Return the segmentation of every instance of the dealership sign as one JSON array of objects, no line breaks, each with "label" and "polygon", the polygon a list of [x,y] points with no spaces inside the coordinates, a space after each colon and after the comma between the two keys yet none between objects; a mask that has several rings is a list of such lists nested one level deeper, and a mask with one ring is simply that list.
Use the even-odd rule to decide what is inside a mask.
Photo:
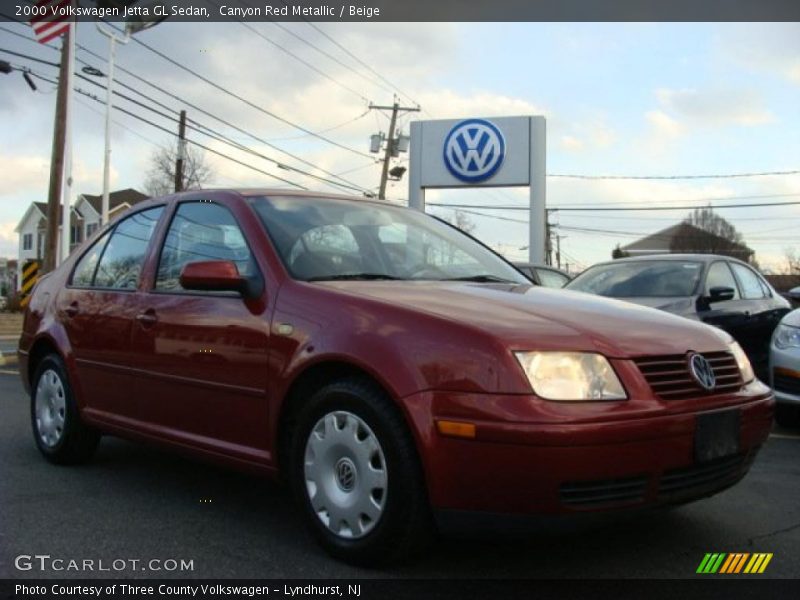
[{"label": "dealership sign", "polygon": [[545,199],[545,118],[540,116],[519,116],[515,117],[479,117],[460,119],[418,121],[411,123],[411,137],[409,179],[409,207],[425,210],[425,190],[430,189],[477,187],[529,187],[530,217],[529,253],[531,262],[544,263]]},{"label": "dealership sign", "polygon": [[474,183],[489,179],[495,174],[502,164],[505,154],[505,141],[502,132],[490,121],[482,119],[469,119],[455,125],[450,131],[444,143],[443,155],[445,164],[452,175],[462,181]]}]

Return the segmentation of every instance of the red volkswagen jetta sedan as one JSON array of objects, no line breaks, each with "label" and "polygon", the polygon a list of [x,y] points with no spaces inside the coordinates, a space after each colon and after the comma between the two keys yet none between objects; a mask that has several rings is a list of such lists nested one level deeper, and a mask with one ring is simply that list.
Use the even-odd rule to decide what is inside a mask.
[{"label": "red volkswagen jetta sedan", "polygon": [[435,516],[476,511],[513,514],[570,513],[683,502],[716,493],[743,478],[771,426],[775,401],[769,388],[756,379],[741,348],[723,331],[659,311],[580,293],[536,287],[499,256],[460,231],[420,212],[361,199],[253,190],[190,192],[145,202],[99,232],[35,287],[20,340],[21,376],[30,393],[35,443],[47,459],[61,465],[89,460],[102,433],[156,443],[220,463],[283,477],[289,482],[316,537],[335,556],[356,563],[384,562],[411,552],[435,530]]}]

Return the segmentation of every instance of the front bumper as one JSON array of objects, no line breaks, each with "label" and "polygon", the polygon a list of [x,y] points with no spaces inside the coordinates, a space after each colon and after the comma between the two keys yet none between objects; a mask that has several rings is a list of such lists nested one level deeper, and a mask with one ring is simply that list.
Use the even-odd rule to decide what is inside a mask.
[{"label": "front bumper", "polygon": [[[686,410],[691,401],[677,402],[659,414],[626,414],[601,403],[568,406],[545,403],[544,408],[553,411],[536,422],[506,421],[515,412],[508,407],[541,400],[523,397],[425,392],[406,399],[406,405],[415,427],[427,478],[430,499],[434,509],[524,514],[550,514],[608,510],[683,502],[707,496],[734,484],[746,474],[760,446],[766,441],[772,425],[775,401],[768,388],[756,381],[738,395],[703,401],[702,408]],[[697,415],[724,410],[739,411],[739,452],[704,463],[695,463],[695,432]],[[461,439],[439,435],[434,424],[439,419],[468,421],[476,424],[475,439]],[[581,423],[563,416],[580,410],[597,412]]]},{"label": "front bumper", "polygon": [[776,399],[779,403],[800,405],[800,349],[796,348],[780,349],[772,345],[771,350],[770,368],[771,386],[773,387]]}]

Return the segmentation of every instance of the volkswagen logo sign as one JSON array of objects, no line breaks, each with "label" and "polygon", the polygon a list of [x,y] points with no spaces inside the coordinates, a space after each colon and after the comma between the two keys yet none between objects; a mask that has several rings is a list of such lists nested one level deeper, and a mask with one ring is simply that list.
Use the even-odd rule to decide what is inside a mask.
[{"label": "volkswagen logo sign", "polygon": [[502,165],[505,155],[505,139],[500,130],[491,122],[481,119],[469,119],[456,124],[450,131],[444,142],[444,162],[450,173],[459,180],[470,183],[480,182],[491,178]]},{"label": "volkswagen logo sign", "polygon": [[706,358],[699,354],[695,353],[691,353],[688,360],[689,368],[691,374],[694,380],[703,388],[709,391],[714,389],[716,382],[715,374],[711,365]]}]

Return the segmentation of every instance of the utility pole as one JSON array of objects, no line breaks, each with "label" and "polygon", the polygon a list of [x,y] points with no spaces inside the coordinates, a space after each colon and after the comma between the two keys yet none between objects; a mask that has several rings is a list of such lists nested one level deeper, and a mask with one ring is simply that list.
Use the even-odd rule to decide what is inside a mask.
[{"label": "utility pole", "polygon": [[[400,151],[404,151],[399,148],[399,139],[394,138],[398,113],[402,111],[405,112],[420,112],[420,107],[401,107],[396,99],[392,106],[380,106],[370,104],[369,108],[372,110],[392,110],[388,135],[386,139],[386,147],[383,161],[381,178],[378,197],[380,199],[385,199],[386,195],[386,188],[388,180],[390,160],[392,156],[397,156]],[[375,152],[379,151],[376,148]]]},{"label": "utility pole", "polygon": [[560,242],[563,237],[567,237],[559,234],[556,234],[556,256],[557,266],[560,270],[561,266],[561,259]]},{"label": "utility pole", "polygon": [[71,28],[63,35],[57,93],[54,132],[51,161],[47,208],[47,222],[43,262],[41,273],[46,274],[56,267],[58,248],[59,209],[61,198],[66,136],[66,120],[69,62],[69,36],[74,35]]},{"label": "utility pole", "polygon": [[178,148],[176,162],[174,187],[176,192],[183,191],[183,178],[184,164],[186,145],[185,137],[186,121],[186,110],[181,110],[180,115],[178,139]]}]

